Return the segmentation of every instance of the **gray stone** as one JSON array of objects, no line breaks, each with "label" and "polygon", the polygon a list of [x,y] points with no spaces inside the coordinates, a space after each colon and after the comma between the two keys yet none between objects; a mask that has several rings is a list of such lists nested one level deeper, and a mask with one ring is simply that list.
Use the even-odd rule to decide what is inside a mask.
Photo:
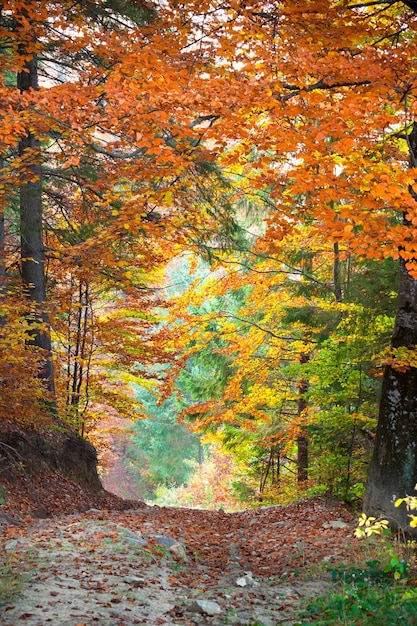
[{"label": "gray stone", "polygon": [[156,534],[158,535],[153,535],[151,536],[157,544],[165,547],[170,548],[178,543],[177,540],[162,534]]},{"label": "gray stone", "polygon": [[178,542],[173,545],[170,546],[169,550],[173,553],[183,561],[186,562],[187,560],[186,548],[183,544]]},{"label": "gray stone", "polygon": [[213,616],[221,614],[222,610],[218,603],[209,600],[197,599],[190,605],[189,610],[196,613],[202,613]]},{"label": "gray stone", "polygon": [[329,528],[338,529],[348,528],[350,524],[348,524],[342,520],[331,520],[333,521],[323,523],[323,527],[327,529]]},{"label": "gray stone", "polygon": [[236,581],[236,585],[241,587],[252,586],[259,586],[259,583],[252,578],[252,572],[245,572],[245,574],[243,577],[239,577]]},{"label": "gray stone", "polygon": [[18,547],[22,546],[22,547],[31,545],[27,538],[20,538],[18,539],[10,540],[5,543],[4,547],[6,551],[12,551],[16,549]]},{"label": "gray stone", "polygon": [[124,536],[122,539],[127,542],[142,546],[146,546],[147,545],[147,541],[141,537],[139,536],[136,537],[132,536]]},{"label": "gray stone", "polygon": [[134,576],[126,576],[123,581],[135,587],[139,587],[144,585],[147,583],[146,582],[145,578]]},{"label": "gray stone", "polygon": [[289,599],[294,599],[300,596],[300,594],[295,587],[287,586],[281,585],[283,586],[278,587],[276,591],[276,598],[288,600]]},{"label": "gray stone", "polygon": [[276,626],[277,623],[280,623],[275,620],[276,619],[271,619],[270,617],[263,615],[258,615],[256,618],[258,622],[262,624],[264,626]]}]

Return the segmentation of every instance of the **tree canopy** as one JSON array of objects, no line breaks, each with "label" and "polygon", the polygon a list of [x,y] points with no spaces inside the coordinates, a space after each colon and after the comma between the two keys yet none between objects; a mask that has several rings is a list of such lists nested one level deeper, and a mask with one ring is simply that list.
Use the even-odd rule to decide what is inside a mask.
[{"label": "tree canopy", "polygon": [[[336,453],[346,459],[345,488],[362,481],[376,422],[377,427],[365,501],[368,513],[383,513],[405,527],[407,516],[391,502],[412,492],[417,481],[416,371],[417,316],[416,213],[417,127],[415,123],[416,2],[317,0],[279,2],[198,0],[187,2],[50,2],[3,2],[0,18],[1,98],[1,331],[2,370],[2,409],[9,419],[34,422],[44,412],[65,418],[81,435],[109,403],[125,414],[144,411],[127,386],[160,378],[167,395],[179,379],[181,393],[189,393],[186,414],[233,445],[245,432],[259,459],[266,449],[290,467],[291,445],[299,448],[299,478],[321,473],[317,450],[339,435]],[[195,266],[200,256],[212,265],[209,280],[197,280],[176,299],[165,299],[168,266],[187,256]],[[326,472],[337,472],[329,453]],[[308,460],[307,441],[318,448]],[[170,375],[154,365],[171,365]],[[268,453],[263,471],[272,472]],[[360,456],[358,467],[351,463],[354,453]],[[194,372],[203,378],[194,385]]]}]

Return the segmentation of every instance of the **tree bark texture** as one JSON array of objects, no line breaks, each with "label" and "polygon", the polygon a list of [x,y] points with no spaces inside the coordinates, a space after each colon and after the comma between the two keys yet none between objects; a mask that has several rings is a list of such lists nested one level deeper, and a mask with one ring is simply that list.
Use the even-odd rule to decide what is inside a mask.
[{"label": "tree bark texture", "polygon": [[[406,495],[415,495],[415,487],[417,483],[417,368],[409,367],[404,371],[395,367],[395,363],[385,367],[382,387],[378,422],[373,455],[370,466],[364,504],[365,513],[378,517],[382,516],[388,519],[394,527],[407,528],[410,520],[404,505],[394,507],[395,500]],[[395,324],[391,344],[394,349],[402,347],[412,350],[417,349],[417,282],[408,272],[405,261],[401,258],[400,263],[399,289]],[[417,163],[417,123],[414,122],[407,138],[409,150],[409,167],[414,168]],[[417,196],[410,185],[410,195],[417,203]],[[405,213],[403,217],[405,226],[411,226]]]},{"label": "tree bark texture", "polygon": [[[23,281],[32,302],[35,306],[34,328],[32,334],[32,343],[45,351],[40,376],[48,390],[55,396],[54,374],[52,359],[52,354],[48,315],[45,309],[46,297],[45,258],[43,239],[42,182],[42,173],[39,141],[29,130],[19,143],[19,155],[27,161],[21,176],[20,197],[21,268]],[[26,63],[24,71],[19,72],[17,79],[17,85],[22,93],[31,89],[38,90],[38,70],[36,56]]]},{"label": "tree bark texture", "polygon": [[[417,482],[417,368],[409,367],[405,372],[390,366],[386,366],[382,387],[379,416],[373,456],[371,461],[363,510],[369,515],[387,518],[396,527],[406,528],[410,522],[404,505],[394,508],[395,500],[406,495],[414,495],[414,489]],[[417,346],[417,281],[409,275],[403,259],[400,263],[400,276],[399,293],[395,326],[391,344],[395,348],[403,346],[412,349]]]}]

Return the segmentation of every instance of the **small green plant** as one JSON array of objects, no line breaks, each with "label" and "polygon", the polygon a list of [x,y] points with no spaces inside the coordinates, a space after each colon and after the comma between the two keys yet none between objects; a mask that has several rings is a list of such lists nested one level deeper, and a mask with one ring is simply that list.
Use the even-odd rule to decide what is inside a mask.
[{"label": "small green plant", "polygon": [[361,626],[406,626],[417,623],[414,619],[417,614],[417,590],[404,584],[398,584],[398,579],[406,579],[407,573],[407,564],[394,558],[385,566],[381,565],[380,561],[376,559],[367,562],[365,567],[338,568],[331,571],[332,579],[337,587],[329,594],[310,601],[298,624],[304,626],[324,626],[361,624]]},{"label": "small green plant", "polygon": [[[388,539],[378,544],[383,552],[382,561],[376,558],[367,561],[366,565],[358,567],[343,567],[332,570],[331,575],[335,587],[328,595],[311,600],[298,623],[301,626],[331,626],[360,624],[362,626],[406,626],[417,623],[417,589],[409,582],[411,559],[398,556],[398,551],[401,546]],[[354,533],[356,537],[365,538],[372,544],[374,535],[385,536],[390,535],[388,520],[369,517],[362,513]],[[409,511],[417,511],[417,497],[409,496],[396,500],[395,507],[404,503]],[[411,526],[417,527],[417,516],[410,513]],[[406,546],[412,545],[407,541]]]},{"label": "small green plant", "polygon": [[379,584],[387,584],[395,580],[406,577],[408,572],[407,562],[401,561],[396,557],[393,557],[387,565],[382,565],[380,559],[373,559],[366,562],[366,566],[362,567],[351,567],[347,568],[343,567],[333,569],[331,573],[332,580],[336,581],[340,581],[344,583],[354,583],[358,585],[365,583],[368,585]]},{"label": "small green plant", "polygon": [[371,586],[367,583],[362,584],[348,583],[342,585],[339,591],[333,593],[326,597],[319,597],[310,603],[302,620],[297,623],[301,626],[332,626],[360,624],[366,626],[408,626],[415,623],[415,617],[417,613],[417,591],[413,589],[405,589],[398,586],[392,588],[377,584]]},{"label": "small green plant", "polygon": [[407,561],[403,559],[400,559],[395,555],[385,567],[384,569],[387,573],[391,573],[394,579],[398,580],[406,578],[408,574],[409,568]]}]

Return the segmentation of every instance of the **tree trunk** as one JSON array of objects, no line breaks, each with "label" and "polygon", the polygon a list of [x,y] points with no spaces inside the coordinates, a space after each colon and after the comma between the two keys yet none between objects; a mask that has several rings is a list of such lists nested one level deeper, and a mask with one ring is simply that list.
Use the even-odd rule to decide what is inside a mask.
[{"label": "tree trunk", "polygon": [[[308,480],[308,437],[307,430],[305,427],[297,438],[297,482],[302,483]],[[297,411],[299,419],[307,407],[307,403],[305,397],[309,387],[308,381],[306,379],[302,379],[299,383],[299,394]],[[300,355],[300,360],[301,364],[307,363],[309,360],[309,354],[304,353]]]},{"label": "tree trunk", "polygon": [[[20,220],[22,277],[30,299],[35,306],[34,327],[31,334],[33,345],[43,348],[44,354],[40,376],[48,391],[55,397],[54,376],[48,314],[45,309],[46,297],[45,262],[43,239],[42,214],[42,174],[39,142],[29,130],[19,145],[19,155],[29,160],[23,167],[20,189]],[[38,75],[37,60],[35,56],[24,65],[24,71],[19,72],[17,79],[17,85],[22,93],[29,90],[38,88]]]},{"label": "tree trunk", "polygon": [[334,292],[335,302],[342,302],[343,297],[342,286],[342,277],[340,256],[339,245],[336,241],[333,246],[334,255],[333,260],[333,276]]},{"label": "tree trunk", "polygon": [[201,467],[203,465],[204,461],[204,449],[202,444],[200,440],[198,440],[198,463]]},{"label": "tree trunk", "polygon": [[[411,366],[405,371],[401,371],[391,366],[386,366],[382,387],[379,416],[373,457],[370,466],[363,510],[369,515],[386,517],[395,526],[403,528],[408,527],[409,519],[404,505],[398,508],[393,507],[395,500],[406,495],[414,495],[414,489],[417,482],[417,369]],[[404,346],[412,350],[417,344],[417,281],[409,275],[403,259],[400,263],[400,278],[398,304],[392,346],[396,348]]]},{"label": "tree trunk", "polygon": [[[397,509],[394,505],[395,500],[406,495],[413,495],[417,481],[417,368],[409,366],[404,372],[388,364],[385,369],[382,387],[378,423],[373,455],[369,469],[367,488],[364,501],[364,512],[369,515],[386,517],[394,527],[405,528],[409,526],[409,519],[404,504]],[[408,272],[405,261],[401,258],[400,263],[399,289],[395,324],[391,344],[394,349],[402,347],[414,351],[417,346],[417,282]],[[410,159],[409,164],[412,169],[417,166],[417,125],[415,121],[408,136],[408,143]],[[407,228],[412,226],[404,213],[404,223]],[[416,194],[410,185],[410,195],[417,202]]]}]

